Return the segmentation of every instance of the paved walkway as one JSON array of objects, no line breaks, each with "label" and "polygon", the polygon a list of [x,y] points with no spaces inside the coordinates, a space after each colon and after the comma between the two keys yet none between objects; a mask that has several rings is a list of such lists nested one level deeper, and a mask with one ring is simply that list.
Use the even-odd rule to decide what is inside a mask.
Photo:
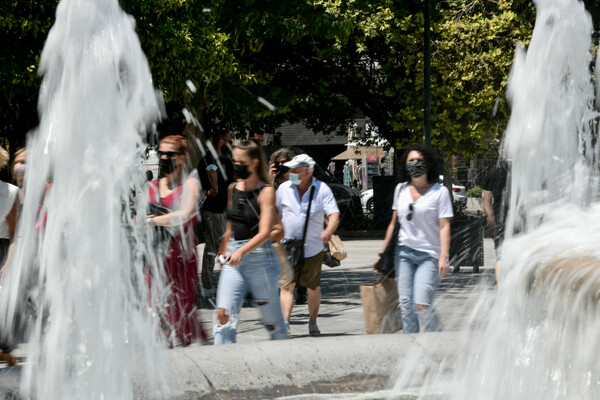
[{"label": "paved walkway", "polygon": [[[380,249],[382,240],[361,240],[344,240],[348,255],[341,266],[335,268],[323,267],[322,278],[322,299],[318,322],[322,336],[366,335],[359,286],[374,281],[379,277],[371,270],[371,265]],[[478,299],[493,293],[493,266],[496,259],[492,239],[484,239],[484,254],[485,266],[475,275],[470,267],[462,267],[458,273],[452,273],[442,280],[435,301],[435,305],[441,316],[445,332],[459,330],[470,316]],[[244,307],[241,313],[237,339],[238,343],[244,343],[269,340],[269,336],[262,325],[258,309],[251,307]],[[307,304],[294,306],[291,321],[292,338],[308,337],[308,316]],[[212,342],[212,330],[213,310],[205,309],[200,311],[203,323]],[[24,343],[13,353],[20,358],[26,357],[28,347]],[[484,318],[482,310],[478,308],[479,318]],[[7,364],[0,363],[0,368],[4,368]]]},{"label": "paved walkway", "polygon": [[[474,274],[471,268],[466,267],[442,280],[435,303],[443,322],[445,332],[414,335],[366,335],[359,290],[360,285],[374,281],[378,276],[371,271],[371,265],[381,245],[381,240],[345,240],[349,257],[337,268],[324,267],[322,277],[323,296],[319,321],[322,337],[308,337],[308,314],[306,305],[295,306],[291,322],[292,340],[269,342],[268,336],[261,324],[258,309],[246,306],[242,311],[238,334],[238,344],[233,346],[192,346],[168,351],[170,378],[174,391],[172,398],[180,400],[197,399],[270,398],[302,395],[294,398],[330,398],[333,393],[345,393],[375,391],[391,388],[391,375],[400,360],[417,355],[424,365],[435,366],[452,359],[460,350],[460,344],[454,332],[462,327],[474,310],[479,318],[485,318],[487,302],[477,302],[482,298],[491,300],[495,291],[493,280],[494,253],[492,240],[486,239],[484,248],[485,264],[480,273]],[[18,387],[19,368],[8,370],[0,368],[0,390]],[[202,310],[201,314],[209,333],[214,310]],[[348,398],[345,394],[336,398]]]},{"label": "paved walkway", "polygon": [[[375,281],[379,275],[372,272],[371,265],[380,249],[382,240],[344,240],[349,257],[337,268],[323,267],[322,278],[322,299],[318,322],[322,336],[361,335],[366,334],[360,295],[359,285]],[[458,273],[452,273],[442,280],[435,302],[436,307],[441,314],[444,330],[459,330],[470,315],[477,300],[482,295],[486,296],[493,292],[493,267],[495,260],[495,254],[492,239],[484,239],[484,267],[475,275],[470,267],[462,267]],[[237,340],[241,343],[268,339],[268,335],[260,323],[260,312],[254,307],[244,307],[241,314]],[[291,328],[292,338],[304,337],[308,336],[308,310],[306,305],[295,305],[291,320]],[[212,310],[201,310],[202,319],[208,332],[211,333]]]}]

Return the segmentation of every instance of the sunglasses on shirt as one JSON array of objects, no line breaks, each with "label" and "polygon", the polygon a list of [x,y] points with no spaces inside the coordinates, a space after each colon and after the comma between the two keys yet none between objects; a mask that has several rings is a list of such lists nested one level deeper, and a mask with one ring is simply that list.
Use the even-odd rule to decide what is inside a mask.
[{"label": "sunglasses on shirt", "polygon": [[408,207],[409,208],[409,212],[406,217],[408,221],[411,221],[413,217],[414,203],[410,203]]}]

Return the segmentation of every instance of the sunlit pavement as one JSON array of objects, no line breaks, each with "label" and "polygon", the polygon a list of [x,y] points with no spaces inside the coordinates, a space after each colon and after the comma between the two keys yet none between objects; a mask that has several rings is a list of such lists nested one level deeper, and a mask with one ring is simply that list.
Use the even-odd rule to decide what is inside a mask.
[{"label": "sunlit pavement", "polygon": [[[348,256],[337,268],[322,267],[322,298],[318,322],[322,336],[366,335],[359,287],[363,284],[372,282],[378,279],[379,275],[373,272],[371,266],[381,246],[382,240],[344,240]],[[475,307],[479,299],[490,300],[495,289],[493,282],[493,267],[496,259],[492,239],[484,239],[484,267],[475,275],[470,267],[462,267],[458,273],[452,273],[441,281],[435,304],[441,316],[444,330],[449,331],[460,330],[471,316],[473,312],[477,313],[474,319],[482,319],[486,311],[485,307]],[[240,318],[237,340],[239,343],[269,340],[269,336],[261,324],[259,309],[248,306],[243,308]],[[291,328],[292,338],[308,337],[308,309],[305,305],[295,305],[291,320]],[[214,309],[203,309],[200,313],[205,328],[212,343],[212,324]],[[13,354],[22,359],[27,357],[27,345],[22,343]],[[0,368],[6,367],[5,363],[0,363]]]},{"label": "sunlit pavement", "polygon": [[[354,240],[344,240],[349,257],[343,261],[340,267],[332,268],[323,265],[322,278],[322,298],[318,321],[322,336],[357,335],[366,334],[359,290],[360,285],[372,282],[378,279],[378,275],[373,272],[371,266],[381,246],[382,240]],[[492,239],[484,239],[484,265],[477,274],[473,273],[471,267],[462,267],[458,273],[452,273],[441,281],[435,304],[441,316],[444,330],[460,330],[475,311],[475,320],[483,318],[487,307],[475,307],[479,299],[491,299],[491,295],[495,290],[493,275],[493,267],[496,259]],[[268,339],[268,334],[262,326],[258,309],[249,306],[243,308],[240,318],[237,340],[240,343]],[[291,320],[292,339],[308,336],[308,309],[305,305],[295,305]],[[212,338],[212,328],[213,310],[201,310],[204,327]]]}]

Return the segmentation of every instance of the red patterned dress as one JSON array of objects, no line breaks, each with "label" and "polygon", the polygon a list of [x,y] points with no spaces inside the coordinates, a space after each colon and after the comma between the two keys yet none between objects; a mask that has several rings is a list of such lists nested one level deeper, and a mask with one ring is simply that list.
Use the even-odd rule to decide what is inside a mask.
[{"label": "red patterned dress", "polygon": [[[168,248],[165,254],[164,267],[166,280],[165,284],[170,287],[166,317],[170,325],[183,345],[187,345],[199,337],[203,340],[207,339],[200,320],[197,315],[196,296],[196,289],[198,285],[198,260],[196,251],[197,239],[193,228],[198,218],[194,217],[182,225],[169,228],[172,235]],[[185,180],[175,187],[169,195],[163,198],[159,198],[158,181],[154,180],[149,186],[150,201],[163,206],[171,210],[179,210]]]}]

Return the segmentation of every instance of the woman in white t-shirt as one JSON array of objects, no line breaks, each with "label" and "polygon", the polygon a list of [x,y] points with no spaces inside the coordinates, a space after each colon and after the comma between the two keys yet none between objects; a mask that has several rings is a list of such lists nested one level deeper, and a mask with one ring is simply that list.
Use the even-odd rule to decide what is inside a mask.
[{"label": "woman in white t-shirt", "polygon": [[394,194],[392,218],[388,227],[382,249],[386,248],[391,239],[396,221],[400,223],[400,231],[394,257],[395,268],[404,333],[418,333],[420,329],[419,319],[425,331],[441,331],[440,319],[432,304],[440,279],[447,275],[449,270],[450,220],[454,216],[448,189],[437,183],[439,163],[434,151],[430,146],[420,144],[413,146],[404,153],[401,159],[400,176],[402,183],[398,184]]}]

